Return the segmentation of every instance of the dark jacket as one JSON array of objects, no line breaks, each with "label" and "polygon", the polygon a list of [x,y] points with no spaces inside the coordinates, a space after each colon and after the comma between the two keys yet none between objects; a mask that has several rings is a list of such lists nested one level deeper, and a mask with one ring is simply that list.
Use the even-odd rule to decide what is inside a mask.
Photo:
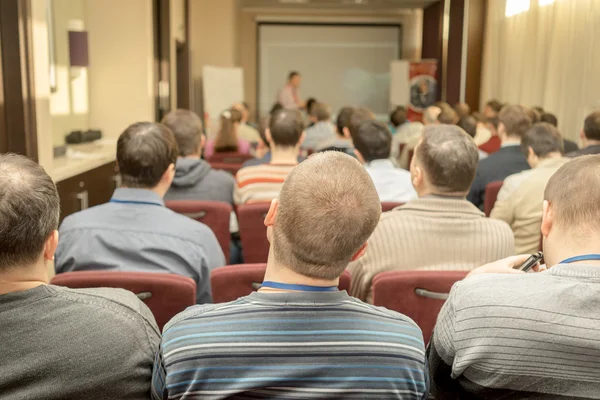
[{"label": "dark jacket", "polygon": [[510,145],[502,148],[488,157],[480,161],[477,170],[476,176],[467,199],[482,210],[483,210],[486,186],[490,183],[496,181],[502,181],[510,175],[521,172],[530,168],[525,157],[522,153],[519,145]]},{"label": "dark jacket", "polygon": [[187,200],[216,201],[225,202],[233,205],[233,192],[235,181],[233,176],[227,172],[219,170],[215,170],[204,160],[198,159],[178,158],[176,166],[175,177],[169,190],[164,197],[164,201],[175,200]]},{"label": "dark jacket", "polygon": [[586,147],[576,151],[568,153],[566,157],[572,158],[585,155],[591,155],[600,154],[600,145],[593,145]]}]

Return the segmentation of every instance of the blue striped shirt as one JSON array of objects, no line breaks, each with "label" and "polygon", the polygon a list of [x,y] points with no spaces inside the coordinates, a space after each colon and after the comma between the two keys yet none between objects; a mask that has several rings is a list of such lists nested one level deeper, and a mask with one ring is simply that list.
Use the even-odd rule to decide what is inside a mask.
[{"label": "blue striped shirt", "polygon": [[167,323],[154,367],[152,393],[154,399],[261,399],[265,398],[310,399],[423,399],[427,397],[429,384],[422,333],[413,321],[401,314],[361,302],[344,292],[294,292],[272,293],[257,292],[229,303],[191,307]]}]

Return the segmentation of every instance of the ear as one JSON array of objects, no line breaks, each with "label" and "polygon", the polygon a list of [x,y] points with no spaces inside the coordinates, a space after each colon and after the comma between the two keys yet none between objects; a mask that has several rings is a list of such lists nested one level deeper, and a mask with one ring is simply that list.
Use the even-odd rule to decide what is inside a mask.
[{"label": "ear", "polygon": [[301,135],[297,144],[298,147],[300,147],[304,141],[306,137],[306,133],[304,131]]},{"label": "ear", "polygon": [[504,135],[505,133],[505,127],[503,123],[501,121],[498,125],[497,131],[499,135]]},{"label": "ear", "polygon": [[271,133],[269,128],[266,128],[265,131],[265,137],[268,143],[272,144],[273,142]]},{"label": "ear", "polygon": [[368,244],[366,241],[353,256],[352,255],[351,262],[353,262],[359,259],[365,255],[367,250]]},{"label": "ear", "polygon": [[273,199],[271,203],[270,207],[264,221],[265,226],[270,227],[274,225],[275,219],[277,214],[278,206],[278,199]]},{"label": "ear", "polygon": [[532,147],[530,145],[528,148],[528,159],[537,157],[537,156],[534,151]]},{"label": "ear", "polygon": [[342,132],[343,136],[346,138],[350,139],[351,137],[350,131],[349,131],[348,127],[343,127]]},{"label": "ear", "polygon": [[541,229],[542,237],[547,238],[551,230],[553,223],[553,213],[551,205],[547,200],[544,200],[543,205],[543,211]]},{"label": "ear", "polygon": [[44,250],[43,255],[45,260],[48,261],[53,261],[54,259],[54,255],[57,248],[59,238],[59,234],[58,230],[54,230],[50,235],[46,241],[44,246]]},{"label": "ear", "polygon": [[411,174],[411,181],[414,188],[418,188],[422,183],[424,178],[422,169],[414,162],[414,158],[413,157],[413,162],[411,162],[410,170]]},{"label": "ear", "polygon": [[170,187],[175,175],[175,164],[171,163],[161,178],[161,182],[162,182],[166,184]]},{"label": "ear", "polygon": [[366,161],[360,152],[355,147],[354,152],[354,153],[359,161],[363,164],[366,164]]}]

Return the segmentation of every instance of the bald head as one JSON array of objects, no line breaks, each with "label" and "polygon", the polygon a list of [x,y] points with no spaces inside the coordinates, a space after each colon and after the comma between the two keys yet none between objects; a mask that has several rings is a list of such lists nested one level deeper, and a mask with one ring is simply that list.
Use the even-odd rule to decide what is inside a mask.
[{"label": "bald head", "polygon": [[367,172],[357,160],[340,152],[324,152],[315,154],[296,167],[287,177],[279,195],[279,204],[273,227],[272,244],[273,254],[277,262],[304,276],[321,279],[335,279],[341,275],[355,253],[365,244],[377,225],[381,211],[381,204],[373,183]]},{"label": "bald head", "polygon": [[435,106],[431,106],[427,108],[426,108],[424,112],[423,113],[423,124],[426,125],[437,124],[438,122],[438,117],[442,110],[439,107]]},{"label": "bald head", "polygon": [[304,130],[304,124],[302,114],[297,110],[292,110],[282,109],[274,113],[270,119],[269,126],[270,135],[274,144],[281,147],[293,147],[297,145],[301,137]]}]

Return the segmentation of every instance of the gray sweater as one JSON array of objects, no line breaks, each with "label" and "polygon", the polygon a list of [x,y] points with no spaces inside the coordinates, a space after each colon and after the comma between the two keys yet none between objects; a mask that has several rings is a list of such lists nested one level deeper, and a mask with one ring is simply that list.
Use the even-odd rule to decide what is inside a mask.
[{"label": "gray sweater", "polygon": [[174,200],[218,201],[233,204],[233,192],[235,181],[233,176],[227,172],[219,170],[215,170],[204,160],[198,159],[178,158],[176,168],[175,177],[171,186],[164,198],[165,201]]}]

